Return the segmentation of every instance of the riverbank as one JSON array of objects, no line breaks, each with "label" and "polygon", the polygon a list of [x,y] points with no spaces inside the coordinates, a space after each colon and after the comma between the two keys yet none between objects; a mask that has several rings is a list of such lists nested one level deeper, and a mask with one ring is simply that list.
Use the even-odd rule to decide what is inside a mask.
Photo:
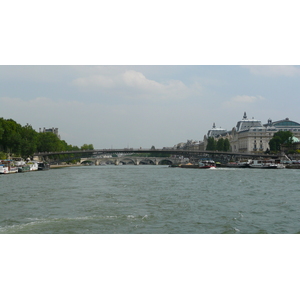
[{"label": "riverbank", "polygon": [[83,165],[77,164],[66,164],[64,165],[50,165],[50,169],[57,168],[73,167],[74,167],[77,166],[75,167],[81,166]]}]

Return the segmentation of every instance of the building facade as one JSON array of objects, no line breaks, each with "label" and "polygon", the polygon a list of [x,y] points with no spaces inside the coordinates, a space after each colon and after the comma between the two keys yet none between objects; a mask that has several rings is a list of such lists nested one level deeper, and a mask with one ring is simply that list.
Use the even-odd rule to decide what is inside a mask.
[{"label": "building facade", "polygon": [[51,128],[46,129],[45,126],[42,131],[41,128],[39,128],[39,132],[43,132],[43,133],[47,132],[51,132],[54,133],[60,140],[60,135],[58,133],[58,128],[53,128],[55,127]]},{"label": "building facade", "polygon": [[300,124],[294,121],[289,120],[289,118],[273,122],[270,118],[266,124],[262,124],[262,122],[253,118],[248,120],[246,111],[243,116],[242,120],[238,121],[236,126],[230,131],[225,131],[218,133],[215,129],[215,124],[213,125],[213,129],[209,130],[207,135],[204,136],[204,147],[206,150],[207,140],[209,137],[213,137],[217,140],[221,138],[228,138],[230,145],[230,152],[245,153],[263,153],[269,149],[269,142],[275,133],[279,131],[291,131],[295,137],[300,138]]}]

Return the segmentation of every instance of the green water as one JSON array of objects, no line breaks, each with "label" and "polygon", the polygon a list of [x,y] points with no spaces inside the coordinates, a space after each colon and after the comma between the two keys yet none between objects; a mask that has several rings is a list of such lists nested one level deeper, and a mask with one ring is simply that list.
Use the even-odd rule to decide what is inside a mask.
[{"label": "green water", "polygon": [[300,170],[287,170],[219,169],[209,170],[170,168],[166,166],[124,166],[93,166],[52,169],[48,171],[4,175],[0,176],[1,199],[0,204],[0,233],[58,234],[139,234],[143,233],[148,234],[219,234],[300,233],[300,188],[299,184]]}]

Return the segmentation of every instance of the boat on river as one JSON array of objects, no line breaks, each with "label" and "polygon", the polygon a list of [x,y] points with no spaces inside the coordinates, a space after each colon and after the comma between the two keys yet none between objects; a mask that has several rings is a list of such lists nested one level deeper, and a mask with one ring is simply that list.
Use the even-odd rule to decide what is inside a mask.
[{"label": "boat on river", "polygon": [[18,172],[22,173],[25,172],[30,172],[30,166],[26,164],[24,164],[26,165],[18,166]]},{"label": "boat on river", "polygon": [[202,169],[215,169],[216,167],[216,163],[212,160],[202,160],[204,161],[199,161],[199,168]]},{"label": "boat on river", "polygon": [[280,163],[280,161],[270,160],[254,160],[249,164],[250,168],[267,169],[281,169],[285,168],[283,164]]},{"label": "boat on river", "polygon": [[224,166],[224,167],[231,168],[249,168],[252,161],[250,160],[246,160],[248,161],[242,161],[230,162],[225,165]]},{"label": "boat on river", "polygon": [[38,165],[38,170],[40,171],[49,170],[50,168],[50,164],[49,164],[45,162],[39,162]]},{"label": "boat on river", "polygon": [[3,165],[1,161],[0,168],[0,174],[6,174],[8,171],[8,166],[7,168],[4,164]]},{"label": "boat on river", "polygon": [[28,165],[30,166],[30,171],[37,171],[38,169],[38,162],[36,161],[28,161],[27,164]]},{"label": "boat on river", "polygon": [[1,160],[0,163],[0,174],[6,174],[17,173],[18,171],[18,166],[17,168],[12,160]]},{"label": "boat on river", "polygon": [[14,161],[14,165],[18,168],[18,172],[29,172],[30,170],[30,166],[26,164],[26,162],[23,158],[19,157],[13,157],[12,160]]},{"label": "boat on river", "polygon": [[194,164],[188,163],[189,164],[180,165],[181,168],[188,168],[205,169],[215,169],[216,167],[216,165],[214,161],[212,160],[202,160],[201,162],[200,160],[198,164]]}]

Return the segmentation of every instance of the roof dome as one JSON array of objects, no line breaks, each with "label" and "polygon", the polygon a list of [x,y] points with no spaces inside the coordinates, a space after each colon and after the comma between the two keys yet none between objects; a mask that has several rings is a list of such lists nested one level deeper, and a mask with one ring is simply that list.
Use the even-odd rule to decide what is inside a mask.
[{"label": "roof dome", "polygon": [[294,136],[290,139],[292,139],[292,143],[296,143],[300,142],[300,140],[296,137]]},{"label": "roof dome", "polygon": [[290,138],[288,138],[290,139],[286,141],[283,143],[287,143],[289,141],[292,143],[296,143],[300,142],[300,141],[297,137],[293,136]]}]

